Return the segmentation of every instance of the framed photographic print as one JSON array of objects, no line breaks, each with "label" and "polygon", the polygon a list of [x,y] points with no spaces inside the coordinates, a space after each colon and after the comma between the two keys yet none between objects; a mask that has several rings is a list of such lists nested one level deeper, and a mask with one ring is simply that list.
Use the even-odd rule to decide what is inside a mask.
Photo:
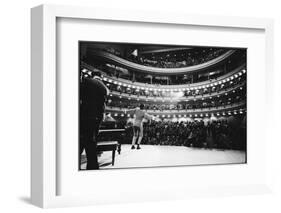
[{"label": "framed photographic print", "polygon": [[266,19],[202,16],[193,16],[186,14],[173,14],[115,10],[107,9],[44,5],[32,9],[32,184],[31,195],[33,204],[44,207],[83,205],[102,203],[133,202],[148,200],[161,200],[203,196],[245,194],[269,192],[270,173],[265,149],[268,145],[268,127],[261,127],[257,121],[264,118],[256,117],[256,113],[266,114],[271,107],[270,88],[269,80],[272,76],[272,20]]},{"label": "framed photographic print", "polygon": [[[108,43],[79,41],[80,103],[79,107],[80,117],[80,154],[80,169],[103,169],[200,165],[246,163],[246,76],[247,48],[236,48],[160,45],[153,44],[119,43]],[[88,140],[84,138],[90,132],[94,132],[97,143],[92,143],[93,134]],[[96,148],[88,148],[87,141]],[[95,155],[92,164],[88,159]],[[88,125],[97,130],[89,131]],[[96,149],[96,154],[88,153]],[[118,152],[117,157],[114,152]],[[93,120],[89,117],[94,116]]]}]

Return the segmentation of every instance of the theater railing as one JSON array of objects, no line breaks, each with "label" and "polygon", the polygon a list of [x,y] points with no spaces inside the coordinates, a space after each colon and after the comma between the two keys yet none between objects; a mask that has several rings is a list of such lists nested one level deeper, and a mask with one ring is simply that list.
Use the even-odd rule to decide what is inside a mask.
[{"label": "theater railing", "polygon": [[[230,111],[234,111],[237,110],[237,113],[240,109],[244,111],[245,111],[246,105],[246,101],[240,101],[242,102],[232,104],[230,105],[216,107],[204,108],[193,109],[179,110],[146,110],[147,112],[148,113],[156,115],[169,114],[175,115],[186,114],[199,114],[204,113],[202,114],[209,113],[222,113],[222,112],[226,113]],[[107,112],[115,112],[124,113],[129,109],[124,108],[114,107],[107,106],[106,109]]]},{"label": "theater railing", "polygon": [[153,89],[183,89],[188,87],[191,90],[195,88],[207,86],[211,86],[211,84],[219,84],[219,82],[221,82],[225,81],[232,76],[240,72],[244,69],[246,65],[244,64],[231,71],[226,74],[216,78],[216,79],[209,80],[196,83],[189,84],[171,85],[164,85],[150,84],[138,82],[132,82],[132,81],[120,78],[109,76],[103,71],[93,67],[93,66],[87,64],[82,62],[82,67],[88,69],[88,70],[97,71],[101,72],[104,76],[103,78],[107,81],[109,81],[113,83],[116,82],[116,84],[120,84],[124,86],[126,86]]},{"label": "theater railing", "polygon": [[177,102],[182,101],[187,101],[197,99],[208,98],[212,98],[219,95],[219,96],[227,94],[232,92],[237,89],[246,85],[246,82],[242,82],[242,83],[236,85],[232,87],[225,89],[221,89],[220,91],[216,92],[212,92],[211,94],[195,95],[186,96],[174,99],[172,96],[163,97],[151,96],[147,96],[137,95],[119,92],[115,91],[111,91],[110,94],[122,98],[132,99],[145,101],[154,102],[163,102],[164,99],[164,102],[177,101]]},{"label": "theater railing", "polygon": [[96,57],[101,58],[115,64],[121,65],[124,67],[135,70],[147,73],[166,74],[179,74],[198,71],[216,64],[226,59],[236,51],[234,50],[230,50],[218,57],[207,62],[200,64],[187,67],[175,68],[162,68],[146,66],[132,62],[105,51],[91,51],[92,55]]}]

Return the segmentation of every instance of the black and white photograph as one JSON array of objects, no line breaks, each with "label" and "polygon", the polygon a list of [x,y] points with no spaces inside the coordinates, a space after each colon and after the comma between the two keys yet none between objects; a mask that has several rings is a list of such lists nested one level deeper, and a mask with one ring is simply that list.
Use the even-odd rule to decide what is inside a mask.
[{"label": "black and white photograph", "polygon": [[79,64],[77,76],[79,83],[79,143],[78,164],[79,170],[94,170],[190,166],[240,164],[247,163],[247,48],[204,46],[194,46],[163,44],[118,43],[87,41],[79,41]]}]

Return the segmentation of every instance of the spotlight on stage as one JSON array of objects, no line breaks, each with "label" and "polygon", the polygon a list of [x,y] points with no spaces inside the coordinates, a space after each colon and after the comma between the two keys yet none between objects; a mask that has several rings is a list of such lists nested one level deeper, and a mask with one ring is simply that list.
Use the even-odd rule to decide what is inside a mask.
[{"label": "spotlight on stage", "polygon": [[180,91],[178,92],[172,92],[171,94],[171,98],[174,98],[172,99],[177,100],[183,97],[184,97],[184,92]]}]

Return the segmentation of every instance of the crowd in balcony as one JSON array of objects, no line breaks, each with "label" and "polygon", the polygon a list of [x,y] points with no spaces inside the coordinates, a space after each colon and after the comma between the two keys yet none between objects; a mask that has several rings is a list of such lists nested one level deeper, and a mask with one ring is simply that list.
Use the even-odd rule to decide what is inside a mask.
[{"label": "crowd in balcony", "polygon": [[82,63],[84,68],[91,70],[99,71],[107,77],[111,77],[116,80],[121,79],[128,80],[130,84],[134,84],[134,82],[137,82],[149,85],[158,85],[156,86],[165,85],[172,85],[191,84],[200,82],[205,81],[209,81],[210,83],[217,80],[217,78],[228,73],[238,67],[243,65],[243,59],[237,62],[235,67],[229,68],[230,64],[222,64],[215,67],[209,69],[208,72],[198,73],[187,73],[180,75],[152,75],[145,73],[135,73],[123,67],[107,63],[105,64],[97,64],[93,63],[93,60],[89,59],[89,61],[85,59]]},{"label": "crowd in balcony", "polygon": [[168,75],[158,76],[160,75],[149,75],[145,73],[136,73],[135,75],[127,69],[117,66],[111,64],[101,65],[95,65],[90,61],[87,63],[83,62],[84,67],[88,67],[92,70],[100,71],[106,75],[104,76],[112,77],[116,79],[122,79],[129,80],[132,85],[135,82],[154,85],[172,85],[189,84],[196,83],[204,81],[211,81],[209,82],[215,81],[219,77],[223,75],[228,73],[223,65],[210,69],[209,72],[200,74],[196,73],[192,73],[174,76]]},{"label": "crowd in balcony", "polygon": [[[161,103],[146,102],[145,109],[148,110],[161,110],[159,111],[168,110],[188,110],[201,109],[216,108],[221,107],[232,106],[237,103],[241,103],[241,102],[246,100],[246,96],[244,91],[239,91],[239,92],[212,98],[203,99],[195,100],[176,102],[178,101],[171,102],[167,101],[163,104]],[[109,99],[107,106],[111,107],[116,107],[122,109],[130,109],[135,108],[139,106],[139,102],[135,100],[124,100],[126,99],[121,100],[117,98],[116,98]]]},{"label": "crowd in balcony", "polygon": [[128,54],[124,56],[117,50],[113,48],[103,48],[102,50],[123,58],[135,63],[137,63],[145,66],[149,66],[161,68],[178,68],[192,66],[200,64],[209,61],[218,57],[227,51],[227,49],[209,48],[202,48],[195,51],[189,49],[177,51],[157,53],[153,54],[154,53],[148,54]]},{"label": "crowd in balcony", "polygon": [[[109,83],[105,81],[104,82],[111,91],[114,91],[121,95],[123,94],[139,96],[154,97],[163,97],[163,98],[172,96],[174,92],[178,92],[176,91],[164,91],[160,89],[160,91],[156,87],[150,90],[149,88],[141,89],[137,87],[133,88],[132,87],[127,87],[116,84],[110,83]],[[194,96],[192,97],[207,95],[207,94],[211,95],[213,93],[225,92],[227,90],[236,86],[240,84],[242,86],[243,82],[245,82],[245,75],[243,75],[238,77],[231,80],[227,81],[224,83],[214,85],[203,88],[203,87],[195,89],[187,89],[183,91],[184,93],[184,97],[189,97]]]},{"label": "crowd in balcony", "polygon": [[218,57],[219,56],[226,52],[226,51],[222,49],[221,49],[216,50],[203,52],[204,50],[199,53],[195,54],[189,54],[183,53],[172,55],[174,54],[157,55],[153,55],[149,58],[146,58],[146,56],[134,57],[130,57],[129,60],[146,66],[151,66],[161,68],[178,68],[192,66],[204,63]]}]

